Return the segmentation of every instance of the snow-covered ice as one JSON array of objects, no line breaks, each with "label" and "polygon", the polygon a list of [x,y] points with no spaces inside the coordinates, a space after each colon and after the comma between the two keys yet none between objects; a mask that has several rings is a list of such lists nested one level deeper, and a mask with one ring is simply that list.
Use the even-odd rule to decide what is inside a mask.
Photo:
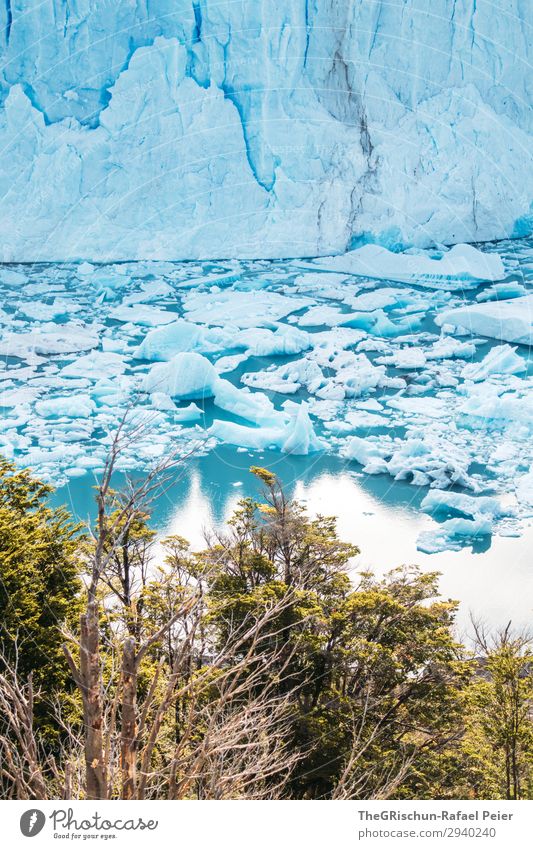
[{"label": "snow-covered ice", "polygon": [[[521,236],[531,232],[531,200],[530,15],[527,1],[508,0],[497,9],[490,2],[436,3],[432,0],[372,0],[292,2],[253,0],[114,2],[107,0],[8,0],[0,6],[2,77],[0,88],[0,214],[2,222],[1,260],[30,262],[83,260],[78,279],[97,277],[101,261],[246,257],[314,257],[343,253],[369,240],[384,245],[425,247]],[[24,271],[5,269],[4,282],[24,286]],[[195,286],[185,273],[178,284]]]},{"label": "snow-covered ice", "polygon": [[379,245],[369,244],[343,255],[314,262],[314,265],[325,269],[368,277],[416,284],[432,288],[451,289],[462,289],[480,282],[501,280],[506,275],[503,264],[498,254],[487,254],[467,244],[457,244],[438,258],[434,258],[421,251],[400,254],[394,253]]},{"label": "snow-covered ice", "polygon": [[[354,476],[386,476],[393,494],[397,485],[411,484],[436,525],[419,540],[423,551],[451,550],[500,533],[517,533],[532,513],[531,481],[533,420],[533,380],[529,368],[530,307],[531,243],[517,240],[483,248],[485,267],[505,269],[502,283],[469,281],[473,288],[430,288],[415,275],[410,283],[379,281],[357,273],[304,269],[305,261],[217,263],[130,262],[119,265],[67,264],[0,268],[0,293],[3,315],[0,325],[0,452],[56,484],[102,469],[112,433],[128,408],[140,430],[136,445],[120,459],[122,471],[141,470],[171,449],[206,453],[222,442],[252,452],[270,449],[291,455],[329,454],[341,459]],[[410,262],[444,262],[420,252],[407,254]]]},{"label": "snow-covered ice", "polygon": [[504,341],[526,345],[533,345],[533,295],[529,294],[523,297],[514,298],[510,300],[498,300],[485,303],[468,305],[442,312],[436,319],[437,323],[441,326],[447,325],[484,336]]}]

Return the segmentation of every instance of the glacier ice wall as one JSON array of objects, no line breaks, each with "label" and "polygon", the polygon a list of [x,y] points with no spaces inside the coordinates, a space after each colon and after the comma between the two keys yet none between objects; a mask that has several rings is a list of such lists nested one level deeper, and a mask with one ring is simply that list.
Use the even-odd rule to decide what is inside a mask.
[{"label": "glacier ice wall", "polygon": [[0,261],[35,261],[86,258],[95,260],[307,256],[340,252],[370,239],[388,245],[449,243],[524,235],[531,227],[532,174],[531,163],[531,0],[246,0],[0,0]]}]

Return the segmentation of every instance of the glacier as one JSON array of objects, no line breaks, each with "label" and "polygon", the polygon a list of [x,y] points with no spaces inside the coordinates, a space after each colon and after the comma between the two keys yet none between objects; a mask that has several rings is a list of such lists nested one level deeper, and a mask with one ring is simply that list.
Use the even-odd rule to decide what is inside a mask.
[{"label": "glacier", "polygon": [[0,262],[159,260],[333,256],[371,241],[392,249],[522,237],[531,232],[533,188],[531,161],[531,11],[526,0],[505,0],[497,7],[487,0],[216,0],[8,0],[0,5]]}]

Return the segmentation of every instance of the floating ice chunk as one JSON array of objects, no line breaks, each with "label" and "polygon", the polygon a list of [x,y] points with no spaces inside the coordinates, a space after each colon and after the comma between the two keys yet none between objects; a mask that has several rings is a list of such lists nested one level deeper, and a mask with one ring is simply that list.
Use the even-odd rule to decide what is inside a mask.
[{"label": "floating ice chunk", "polygon": [[305,312],[298,320],[299,327],[316,327],[325,326],[332,327],[337,325],[343,321],[347,314],[342,312],[341,308],[330,306],[321,305],[313,307]]},{"label": "floating ice chunk", "polygon": [[109,314],[111,318],[121,322],[130,322],[137,326],[146,327],[153,327],[170,323],[175,321],[176,317],[176,313],[160,309],[143,304],[134,306],[121,306],[114,309]]},{"label": "floating ice chunk", "polygon": [[[361,330],[351,328],[337,327],[330,330],[317,332],[312,334],[311,338],[314,348],[314,356],[321,365],[326,365],[327,362],[340,351],[362,342],[366,337],[366,333]],[[376,343],[385,345],[388,343]]]},{"label": "floating ice chunk", "polygon": [[198,399],[214,396],[217,384],[220,379],[214,367],[207,358],[197,353],[192,352],[176,354],[169,362],[155,365],[145,377],[143,383],[143,390],[149,393],[164,393],[172,398],[185,399]]},{"label": "floating ice chunk", "polygon": [[341,454],[347,459],[354,460],[362,466],[366,466],[371,463],[378,461],[382,462],[383,471],[388,471],[384,460],[385,457],[390,456],[390,452],[377,441],[375,439],[366,439],[354,436],[348,440]]},{"label": "floating ice chunk", "polygon": [[334,358],[329,366],[337,371],[333,380],[335,384],[343,389],[346,398],[358,398],[367,394],[380,385],[385,373],[385,368],[381,366],[374,366],[363,353],[343,352]]},{"label": "floating ice chunk", "polygon": [[288,431],[285,435],[285,439],[281,446],[282,453],[298,455],[306,455],[320,450],[325,447],[325,443],[316,436],[313,426],[309,417],[307,404],[303,401],[300,405],[297,413],[290,425]]},{"label": "floating ice chunk", "polygon": [[65,473],[69,478],[84,477],[87,473],[87,469],[79,466],[70,467],[65,469]]},{"label": "floating ice chunk", "polygon": [[316,435],[308,413],[307,405],[303,401],[288,423],[280,414],[280,420],[278,424],[253,428],[218,420],[214,422],[209,432],[218,439],[223,442],[250,449],[263,450],[269,448],[276,448],[285,453],[300,455],[304,455],[325,449],[325,443],[320,439]]},{"label": "floating ice chunk", "polygon": [[124,353],[131,354],[131,350],[128,350],[128,345],[126,340],[122,339],[107,337],[102,337],[101,342],[103,352]]},{"label": "floating ice chunk", "polygon": [[213,274],[176,280],[174,285],[181,289],[189,289],[202,287],[208,285],[226,286],[238,280],[240,275],[240,268],[234,271],[225,273],[213,273]]},{"label": "floating ice chunk", "polygon": [[449,406],[446,400],[430,396],[425,397],[398,397],[392,398],[387,401],[387,406],[401,411],[405,413],[421,416],[432,419],[446,419],[449,415]]},{"label": "floating ice chunk", "polygon": [[527,294],[527,289],[521,284],[516,281],[506,282],[498,283],[486,289],[477,295],[476,296],[476,301],[483,302],[499,299],[507,299],[519,297]]},{"label": "floating ice chunk", "polygon": [[528,473],[519,478],[516,488],[516,496],[520,506],[533,507],[533,466]]},{"label": "floating ice chunk", "polygon": [[229,373],[235,370],[239,365],[247,360],[249,355],[245,353],[243,354],[238,354],[221,357],[214,364],[218,374],[222,374]]},{"label": "floating ice chunk", "polygon": [[468,394],[464,402],[460,404],[458,409],[461,414],[469,418],[469,425],[490,430],[504,428],[510,423],[519,423],[533,429],[533,391],[527,389],[524,393],[510,392],[502,393],[501,387],[483,382],[478,384],[470,385],[468,389]]},{"label": "floating ice chunk", "polygon": [[388,353],[391,349],[391,345],[384,341],[376,339],[365,339],[357,344],[356,350],[359,352],[382,353]]},{"label": "floating ice chunk", "polygon": [[[305,358],[274,369],[244,375],[242,381],[248,385],[291,394],[297,391],[303,386],[311,393],[322,399],[336,400],[359,397],[372,391],[379,385],[384,376],[385,368],[381,366],[375,367],[365,355],[339,349],[334,346],[330,348],[320,346]],[[321,366],[337,373],[333,377],[325,379]]]},{"label": "floating ice chunk", "polygon": [[372,311],[389,307],[404,305],[414,300],[406,294],[410,290],[404,290],[384,287],[373,291],[360,293],[352,298],[346,298],[345,301],[352,309],[362,311]]},{"label": "floating ice chunk", "polygon": [[14,367],[8,368],[4,371],[0,371],[0,381],[4,382],[8,380],[10,381],[14,380],[19,382],[28,380],[37,374],[36,369],[32,366],[28,366],[26,367]]},{"label": "floating ice chunk", "polygon": [[439,326],[447,325],[456,328],[460,328],[470,333],[505,341],[528,345],[533,345],[533,294],[523,297],[480,304],[473,304],[443,312],[434,319]]},{"label": "floating ice chunk", "polygon": [[202,410],[194,403],[192,403],[183,408],[176,409],[173,416],[174,421],[177,421],[183,423],[191,423],[199,421],[202,416]]},{"label": "floating ice chunk", "polygon": [[476,354],[476,345],[472,342],[462,342],[451,336],[442,336],[435,342],[430,350],[425,352],[427,360],[435,360],[456,358],[461,359],[468,359],[472,357]]},{"label": "floating ice chunk", "polygon": [[417,541],[417,549],[428,554],[449,550],[459,550],[464,547],[467,540],[473,542],[478,539],[492,535],[492,519],[488,516],[473,519],[455,518],[445,521],[434,530],[421,533]]},{"label": "floating ice chunk", "polygon": [[378,310],[373,312],[358,312],[342,314],[336,323],[348,327],[358,328],[364,330],[370,334],[386,338],[391,338],[399,337],[417,330],[420,325],[422,320],[422,316],[408,316],[396,321],[392,321],[383,310]]},{"label": "floating ice chunk", "polygon": [[420,348],[412,347],[407,347],[399,350],[390,355],[380,357],[375,361],[382,364],[392,365],[399,369],[420,369],[425,367],[426,363],[426,355]]},{"label": "floating ice chunk", "polygon": [[92,274],[95,269],[94,265],[86,261],[84,261],[77,266],[76,273],[80,276],[88,276]]},{"label": "floating ice chunk", "polygon": [[241,379],[242,383],[251,387],[287,394],[294,394],[304,385],[310,393],[316,392],[324,383],[324,376],[318,364],[307,358],[303,358],[294,362],[288,363],[275,369],[244,374]]},{"label": "floating ice chunk", "polygon": [[30,332],[14,333],[3,333],[0,342],[0,356],[15,356],[26,359],[33,354],[46,356],[67,353],[75,353],[97,347],[100,342],[95,328],[70,324],[64,325],[44,324]]},{"label": "floating ice chunk", "polygon": [[262,393],[252,393],[247,390],[242,390],[234,387],[229,381],[219,378],[214,387],[214,401],[217,406],[243,419],[262,425],[278,424],[284,419],[284,414],[276,411],[270,399]]},{"label": "floating ice chunk", "polygon": [[56,298],[52,304],[41,303],[37,302],[30,302],[20,305],[19,310],[26,317],[41,321],[52,321],[78,312],[82,309],[81,305],[73,301]]},{"label": "floating ice chunk", "polygon": [[122,306],[130,306],[136,304],[147,303],[153,301],[158,301],[163,298],[172,295],[174,291],[172,287],[163,280],[150,281],[142,284],[141,291],[133,293],[123,298],[122,302]]},{"label": "floating ice chunk", "polygon": [[175,404],[172,400],[167,394],[160,392],[153,392],[150,398],[151,406],[155,409],[161,411],[171,411],[175,412],[177,408]]},{"label": "floating ice chunk", "polygon": [[456,513],[473,518],[485,516],[495,518],[509,515],[513,513],[509,508],[502,507],[498,498],[487,496],[471,496],[453,491],[431,490],[422,501],[421,507],[423,511],[434,515]]},{"label": "floating ice chunk", "polygon": [[36,402],[35,407],[37,413],[44,418],[58,418],[62,417],[86,419],[90,417],[95,409],[95,405],[91,398],[87,395],[73,395],[52,398]]},{"label": "floating ice chunk", "polygon": [[361,409],[376,412],[385,412],[384,409],[383,404],[375,399],[366,399],[368,400],[361,401],[357,403],[357,409]]},{"label": "floating ice chunk", "polygon": [[22,286],[26,283],[28,279],[26,275],[18,271],[3,266],[0,270],[0,282],[10,287]]},{"label": "floating ice chunk", "polygon": [[469,364],[462,370],[461,375],[464,379],[471,380],[475,382],[483,381],[492,375],[511,374],[519,374],[527,371],[527,364],[525,360],[516,354],[516,349],[506,344],[492,348],[481,362]]},{"label": "floating ice chunk", "polygon": [[294,355],[307,350],[311,347],[311,338],[308,333],[287,325],[280,325],[275,332],[264,328],[255,328],[242,331],[235,335],[232,347],[245,348],[248,355],[261,357],[272,356],[283,356]]},{"label": "floating ice chunk", "polygon": [[69,378],[82,377],[98,380],[105,377],[112,377],[125,371],[126,365],[123,356],[112,352],[106,352],[94,351],[84,356],[80,357],[67,365],[60,372],[61,377]]},{"label": "floating ice chunk", "polygon": [[22,387],[0,392],[0,407],[9,408],[17,408],[34,400],[41,394],[41,390],[30,387]]},{"label": "floating ice chunk", "polygon": [[163,362],[171,360],[176,354],[183,352],[213,353],[232,347],[232,335],[221,329],[209,329],[179,318],[164,326],[153,330],[148,333],[143,341],[133,352],[133,358],[155,362]]},{"label": "floating ice chunk", "polygon": [[202,355],[195,353],[180,353],[169,362],[155,365],[143,380],[142,387],[144,391],[150,393],[164,393],[170,397],[185,400],[199,399],[213,397],[216,405],[227,411],[244,419],[260,424],[268,424],[279,421],[280,413],[275,411],[273,404],[266,396],[260,393],[252,393],[235,387],[228,381],[219,376],[214,366]]},{"label": "floating ice chunk", "polygon": [[452,484],[475,490],[475,486],[468,474],[468,469],[471,459],[469,455],[456,449],[452,441],[435,439],[430,430],[422,438],[415,434],[399,444],[395,442],[389,450],[390,458],[387,462],[387,471],[396,480],[407,480],[416,485],[430,485],[434,488],[448,489]]},{"label": "floating ice chunk", "polygon": [[337,434],[349,433],[359,429],[368,429],[381,428],[387,425],[388,422],[386,417],[362,410],[358,410],[347,413],[344,421],[332,421],[325,424],[326,429],[330,432]]},{"label": "floating ice chunk", "polygon": [[470,245],[462,244],[455,245],[439,259],[433,259],[427,253],[407,254],[396,254],[379,245],[369,244],[358,249],[336,257],[316,261],[316,265],[321,268],[374,278],[414,283],[432,288],[462,289],[468,283],[474,284],[484,281],[496,281],[505,278],[505,271],[500,255],[493,253],[483,253]]},{"label": "floating ice chunk", "polygon": [[254,428],[226,421],[215,420],[209,430],[209,434],[221,442],[232,445],[255,450],[263,450],[268,448],[279,449],[283,431],[281,428],[274,426],[264,426]]},{"label": "floating ice chunk", "polygon": [[314,303],[312,299],[305,297],[288,297],[275,292],[254,292],[229,291],[215,294],[210,293],[190,294],[184,301],[184,308],[190,321],[213,325],[230,325],[241,328],[268,326],[293,312],[298,311]]}]

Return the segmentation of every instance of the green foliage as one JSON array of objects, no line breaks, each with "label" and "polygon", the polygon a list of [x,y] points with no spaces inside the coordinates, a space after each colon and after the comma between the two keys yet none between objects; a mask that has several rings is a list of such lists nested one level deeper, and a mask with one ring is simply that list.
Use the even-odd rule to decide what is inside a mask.
[{"label": "green foliage", "polygon": [[[219,722],[263,692],[288,705],[287,724],[274,745],[296,754],[284,796],[298,798],[533,798],[533,651],[529,640],[504,631],[490,644],[483,640],[475,657],[454,639],[455,602],[438,597],[438,573],[424,573],[415,567],[397,567],[381,578],[354,568],[358,549],[339,540],[334,517],[309,517],[301,505],[288,499],[274,473],[256,466],[252,470],[264,489],[260,500],[243,498],[224,532],[217,533],[202,552],[192,553],[185,539],[174,535],[163,542],[164,562],[156,562],[148,515],[135,507],[124,515],[120,493],[112,493],[105,523],[102,570],[97,589],[99,657],[102,686],[111,700],[113,722],[120,725],[123,648],[127,640],[139,647],[146,641],[133,687],[147,726],[154,703],[167,703],[150,764],[154,774],[167,775],[169,756],[179,745],[182,762],[213,733],[213,705]],[[64,509],[52,509],[46,504],[51,489],[3,460],[0,464],[0,615],[4,624],[1,639],[5,659],[17,664],[22,680],[32,673],[45,698],[37,702],[37,720],[49,740],[54,726],[45,706],[59,695],[78,731],[73,683],[61,648],[63,627],[77,633],[84,597],[80,576],[95,556],[95,543],[84,540]],[[192,618],[186,603],[194,595],[196,599]],[[227,702],[220,709],[221,689]],[[265,628],[249,627],[265,620]]]},{"label": "green foliage", "polygon": [[[264,503],[243,499],[230,524],[230,532],[202,555],[209,578],[210,616],[222,645],[231,630],[239,626],[252,614],[257,616],[273,602],[291,591],[293,601],[278,622],[270,643],[287,646],[279,688],[299,687],[294,713],[293,744],[305,754],[292,781],[292,792],[299,797],[329,797],[351,759],[356,740],[360,750],[345,779],[359,796],[372,796],[387,780],[388,775],[402,774],[402,763],[408,764],[413,775],[422,759],[446,746],[457,732],[459,718],[459,694],[465,671],[460,648],[451,636],[456,604],[437,600],[437,575],[406,568],[396,569],[381,580],[364,573],[355,589],[348,573],[349,563],[359,550],[338,540],[334,518],[326,517],[309,518],[298,504],[287,501],[276,477],[264,469],[251,469],[265,486]],[[424,794],[431,795],[433,784],[418,782]],[[398,796],[409,790],[400,781],[394,791]]]},{"label": "green foliage", "polygon": [[533,696],[533,651],[529,637],[511,635],[507,629],[497,636],[491,645],[484,644],[484,655],[477,664],[477,673],[465,695],[466,732],[462,742],[462,751],[471,794],[478,798],[529,799],[533,797],[533,727],[532,718]]},{"label": "green foliage", "polygon": [[[47,693],[71,689],[70,675],[61,647],[64,640],[60,628],[76,628],[80,610],[80,567],[77,558],[79,528],[73,524],[66,509],[47,507],[47,500],[52,488],[33,479],[28,471],[16,471],[12,464],[0,459],[0,617],[2,624],[1,640],[3,652],[8,660],[17,663],[19,674],[24,678],[32,672],[36,689],[40,687]],[[43,707],[38,715],[44,720]]]}]

